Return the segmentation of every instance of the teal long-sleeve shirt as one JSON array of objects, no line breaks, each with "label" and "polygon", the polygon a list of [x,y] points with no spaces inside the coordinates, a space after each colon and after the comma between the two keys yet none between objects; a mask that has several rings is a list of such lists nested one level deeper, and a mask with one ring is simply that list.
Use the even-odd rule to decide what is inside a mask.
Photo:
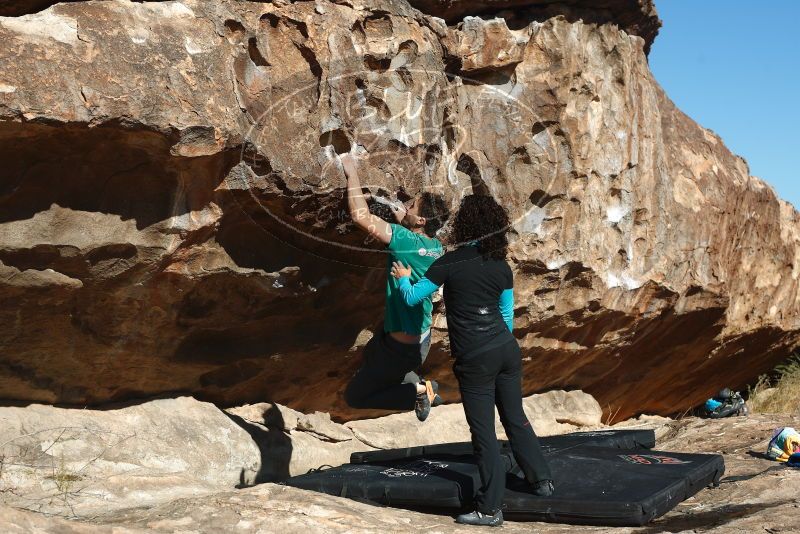
[{"label": "teal long-sleeve shirt", "polygon": [[[406,305],[410,306],[414,306],[418,304],[424,299],[433,294],[439,287],[425,277],[421,278],[416,284],[412,284],[409,277],[401,277],[399,283],[399,289]],[[498,306],[509,331],[513,331],[513,312],[514,302],[513,289],[504,289],[500,295]]]}]

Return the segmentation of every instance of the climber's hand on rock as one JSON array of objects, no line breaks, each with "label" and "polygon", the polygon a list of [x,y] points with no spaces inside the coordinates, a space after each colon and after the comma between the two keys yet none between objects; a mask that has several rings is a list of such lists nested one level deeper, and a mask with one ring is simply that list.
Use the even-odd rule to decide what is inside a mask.
[{"label": "climber's hand on rock", "polygon": [[345,172],[348,176],[355,175],[357,170],[357,166],[356,157],[349,153],[347,154],[343,154],[339,156],[342,166]]},{"label": "climber's hand on rock", "polygon": [[406,206],[400,201],[396,201],[391,203],[391,208],[394,215],[398,223],[402,223],[403,219],[404,219],[407,212]]}]

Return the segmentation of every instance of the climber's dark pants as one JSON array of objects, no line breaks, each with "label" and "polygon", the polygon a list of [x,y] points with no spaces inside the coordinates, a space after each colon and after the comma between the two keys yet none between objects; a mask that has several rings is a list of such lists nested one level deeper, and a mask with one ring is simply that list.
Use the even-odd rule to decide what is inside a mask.
[{"label": "climber's dark pants", "polygon": [[416,385],[421,379],[415,372],[422,364],[428,355],[431,337],[430,332],[421,344],[405,344],[397,341],[384,331],[375,335],[367,344],[364,350],[364,362],[349,383],[345,391],[345,399],[348,405],[354,408],[367,409],[413,410],[416,398]]},{"label": "climber's dark pants", "polygon": [[470,428],[474,452],[477,460],[482,485],[476,497],[476,509],[483,513],[492,514],[501,507],[505,488],[506,470],[500,456],[500,448],[495,431],[495,404],[498,410],[515,458],[529,483],[552,478],[549,468],[542,453],[538,439],[523,410],[521,384],[521,353],[517,341],[513,340],[499,347],[468,356],[464,359],[457,359],[453,366],[454,373],[457,378],[467,421]]}]

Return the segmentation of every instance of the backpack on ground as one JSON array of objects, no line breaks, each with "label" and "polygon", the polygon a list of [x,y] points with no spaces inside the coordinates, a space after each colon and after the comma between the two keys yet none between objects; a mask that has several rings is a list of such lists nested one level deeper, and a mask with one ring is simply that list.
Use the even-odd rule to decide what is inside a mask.
[{"label": "backpack on ground", "polygon": [[745,402],[740,393],[731,391],[729,388],[725,388],[712,398],[707,400],[704,406],[704,413],[705,417],[715,419],[728,417],[736,415],[739,416],[744,416],[748,414],[748,410]]}]

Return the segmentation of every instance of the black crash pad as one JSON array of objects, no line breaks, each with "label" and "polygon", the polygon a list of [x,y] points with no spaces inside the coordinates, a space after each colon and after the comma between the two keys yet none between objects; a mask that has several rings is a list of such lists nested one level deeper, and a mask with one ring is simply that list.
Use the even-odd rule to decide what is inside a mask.
[{"label": "black crash pad", "polygon": [[535,497],[526,492],[526,484],[518,478],[509,476],[504,500],[505,514],[508,519],[522,521],[539,521],[608,526],[641,526],[668,512],[677,505],[711,484],[717,484],[724,473],[724,461],[721,455],[664,452],[642,449],[625,450],[600,447],[571,448],[546,456],[554,477],[556,490],[550,498]]},{"label": "black crash pad", "polygon": [[[572,447],[587,446],[601,446],[624,449],[643,448],[653,448],[655,444],[655,432],[651,429],[635,429],[631,430],[613,430],[578,432],[568,434],[538,438],[545,453]],[[350,464],[376,462],[434,455],[472,455],[472,444],[468,442],[458,442],[397,449],[390,449],[352,453],[350,457]],[[510,448],[507,440],[501,440],[501,449],[510,455]]]},{"label": "black crash pad", "polygon": [[[659,452],[647,449],[625,449],[596,446],[571,447],[546,450],[545,454],[554,476],[556,490],[552,497],[542,498],[526,492],[526,482],[512,474],[507,474],[507,487],[504,503],[504,513],[509,520],[553,522],[608,526],[640,526],[660,516],[710,484],[717,483],[724,472],[723,458],[717,455]],[[364,499],[385,505],[450,513],[471,509],[475,493],[479,485],[479,475],[472,456],[443,453],[411,458],[346,465],[290,478],[285,483],[291,486],[354,499]],[[504,453],[508,470],[514,467]]]},{"label": "black crash pad", "polygon": [[439,457],[392,460],[377,463],[349,464],[289,478],[284,484],[291,486],[348,498],[363,499],[391,506],[413,508],[422,507],[458,509],[473,499],[480,482],[478,470],[472,455],[461,456],[447,455]]}]

